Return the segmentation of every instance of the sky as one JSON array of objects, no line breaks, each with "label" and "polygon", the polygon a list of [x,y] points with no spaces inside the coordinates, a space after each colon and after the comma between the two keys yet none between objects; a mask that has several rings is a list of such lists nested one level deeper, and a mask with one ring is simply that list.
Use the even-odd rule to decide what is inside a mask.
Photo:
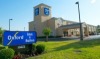
[{"label": "sky", "polygon": [[[33,14],[34,12],[33,9],[34,11],[33,7],[41,3],[47,4],[48,5],[52,7],[52,17],[61,17],[65,19],[65,20],[69,20],[78,22],[79,21],[78,14],[78,6],[74,3],[78,1],[78,0],[0,0],[0,27],[1,27],[6,30],[10,29],[9,28],[9,19],[14,19],[12,20],[11,21],[11,27],[10,25],[11,31],[23,31],[25,27],[26,32],[27,31],[29,30],[28,23],[29,22],[34,20],[34,16]],[[80,10],[81,20],[83,22],[87,22],[85,23],[91,24],[97,26],[95,25],[100,25],[100,0],[79,0],[80,6]]]}]

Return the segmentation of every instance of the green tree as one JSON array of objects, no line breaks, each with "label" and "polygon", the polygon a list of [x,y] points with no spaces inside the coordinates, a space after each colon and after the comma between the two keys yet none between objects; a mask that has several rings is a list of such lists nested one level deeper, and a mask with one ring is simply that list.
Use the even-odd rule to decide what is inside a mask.
[{"label": "green tree", "polygon": [[2,28],[0,28],[0,38],[2,36],[3,32]]},{"label": "green tree", "polygon": [[46,37],[46,41],[48,41],[48,36],[50,35],[51,31],[51,29],[49,28],[44,28],[43,31],[43,33]]}]

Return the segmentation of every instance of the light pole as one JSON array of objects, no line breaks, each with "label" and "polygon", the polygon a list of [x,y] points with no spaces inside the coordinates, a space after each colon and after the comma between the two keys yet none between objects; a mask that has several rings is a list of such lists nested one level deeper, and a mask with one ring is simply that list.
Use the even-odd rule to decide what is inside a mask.
[{"label": "light pole", "polygon": [[10,21],[14,19],[9,19],[9,32],[10,30]]},{"label": "light pole", "polygon": [[25,28],[24,26],[24,30],[25,32]]},{"label": "light pole", "polygon": [[80,15],[80,11],[79,2],[74,3],[77,4],[78,4],[78,10],[79,18],[80,30],[80,40],[83,40],[83,32],[81,20]]}]

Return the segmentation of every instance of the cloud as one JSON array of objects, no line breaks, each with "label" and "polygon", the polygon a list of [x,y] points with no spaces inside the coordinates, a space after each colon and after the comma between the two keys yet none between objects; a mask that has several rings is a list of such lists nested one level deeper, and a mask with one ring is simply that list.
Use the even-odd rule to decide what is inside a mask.
[{"label": "cloud", "polygon": [[97,0],[91,0],[91,2],[93,5],[96,1]]}]

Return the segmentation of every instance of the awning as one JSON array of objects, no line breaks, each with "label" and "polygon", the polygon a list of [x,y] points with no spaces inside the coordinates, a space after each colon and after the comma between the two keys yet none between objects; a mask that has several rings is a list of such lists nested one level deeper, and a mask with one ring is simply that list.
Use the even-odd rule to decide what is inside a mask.
[{"label": "awning", "polygon": [[[59,28],[66,29],[70,29],[79,28],[81,23],[73,23],[75,24],[64,25]],[[82,22],[82,24],[83,24],[83,23]]]}]

